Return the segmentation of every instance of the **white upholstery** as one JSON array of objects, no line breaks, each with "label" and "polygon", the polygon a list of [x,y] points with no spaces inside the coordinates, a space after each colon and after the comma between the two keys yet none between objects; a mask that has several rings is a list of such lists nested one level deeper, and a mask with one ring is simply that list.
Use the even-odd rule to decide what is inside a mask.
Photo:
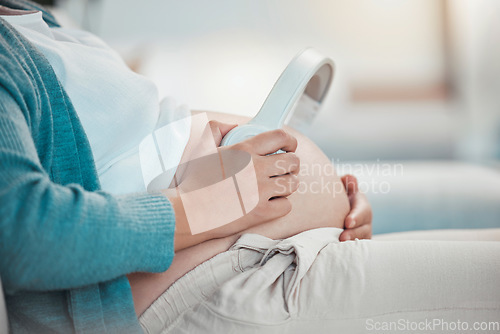
[{"label": "white upholstery", "polygon": [[338,164],[341,174],[350,172],[357,176],[362,190],[367,191],[367,196],[373,208],[373,229],[375,234],[418,230],[447,229],[500,228],[500,172],[497,168],[452,161],[408,161],[398,162],[368,161],[351,163],[351,169]]},{"label": "white upholstery", "polygon": [[500,241],[500,228],[487,228],[483,229],[453,229],[433,230],[411,231],[398,232],[394,233],[378,234],[373,236],[373,240],[380,241],[414,240],[441,241]]}]

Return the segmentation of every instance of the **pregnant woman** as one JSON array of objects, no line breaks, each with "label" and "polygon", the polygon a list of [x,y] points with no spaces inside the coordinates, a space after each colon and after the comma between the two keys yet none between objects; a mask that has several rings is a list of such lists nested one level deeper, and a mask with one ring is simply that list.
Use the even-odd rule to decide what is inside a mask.
[{"label": "pregnant woman", "polygon": [[[486,321],[498,314],[500,297],[495,285],[500,269],[485,260],[500,252],[498,243],[473,244],[455,243],[434,248],[431,243],[373,243],[361,241],[338,242],[371,236],[371,211],[363,195],[357,192],[355,179],[347,176],[342,180],[329,168],[320,168],[325,173],[313,173],[315,166],[331,167],[330,162],[311,141],[290,129],[268,132],[218,151],[235,150],[252,158],[258,194],[255,208],[240,218],[218,228],[191,235],[187,212],[177,190],[147,195],[142,178],[138,148],[143,138],[158,128],[192,113],[166,99],[160,103],[153,83],[129,70],[120,58],[101,41],[89,33],[59,27],[51,14],[27,1],[0,0],[0,22],[0,274],[5,290],[11,332],[115,333],[152,332],[303,332],[307,330],[357,332],[378,321],[391,319],[394,314],[412,320],[429,314],[435,316],[479,314]],[[207,112],[210,137],[205,138],[188,125],[175,128],[169,148],[171,164],[181,164],[191,152],[203,152],[208,144],[217,146],[231,128],[247,119]],[[225,193],[208,193],[198,204],[198,216],[208,215],[213,202],[226,200]],[[197,182],[211,176],[188,167],[181,174],[182,183]],[[268,156],[281,148],[287,153]],[[315,191],[317,182],[328,186]]]},{"label": "pregnant woman", "polygon": [[[258,182],[259,201],[256,208],[240,219],[220,228],[191,236],[182,202],[175,196],[146,194],[142,180],[137,148],[143,138],[162,123],[189,115],[189,111],[166,101],[159,103],[156,89],[151,82],[129,70],[117,54],[96,37],[86,32],[58,27],[49,13],[28,2],[5,1],[0,9],[1,21],[0,107],[1,145],[0,186],[1,212],[0,273],[5,289],[10,324],[12,332],[74,332],[140,332],[136,314],[140,314],[173,282],[198,264],[229,248],[244,231],[254,231],[273,238],[284,238],[315,227],[329,226],[342,228],[350,203],[337,175],[329,176],[331,182],[341,187],[336,199],[328,193],[290,195],[298,186],[299,157],[311,163],[328,163],[328,159],[310,142],[283,131],[270,132],[229,148],[243,151],[252,157]],[[349,223],[355,228],[342,234],[344,240],[371,236],[370,208],[362,195],[352,191],[353,210]],[[189,150],[203,147],[203,143],[193,142],[192,129],[179,127],[175,132],[177,141],[171,143],[169,159],[177,163]],[[221,121],[209,123],[217,142],[232,127],[221,122],[235,122],[223,115],[217,115]],[[209,211],[212,198],[224,201],[224,194],[216,193],[208,197],[204,207]],[[188,170],[182,178],[189,179],[204,177]],[[266,154],[282,148],[289,153],[272,156]],[[140,274],[125,276],[134,272],[162,272],[157,275]],[[291,186],[283,189],[280,180]]]}]

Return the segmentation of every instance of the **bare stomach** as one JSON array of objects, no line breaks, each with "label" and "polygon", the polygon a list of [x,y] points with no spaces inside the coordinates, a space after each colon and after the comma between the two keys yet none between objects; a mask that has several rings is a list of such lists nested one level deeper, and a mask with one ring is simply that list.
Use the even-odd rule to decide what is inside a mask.
[{"label": "bare stomach", "polygon": [[[288,215],[270,222],[252,228],[244,232],[260,234],[273,239],[283,239],[307,230],[322,227],[334,227],[343,228],[345,218],[349,211],[349,202],[345,190],[330,161],[317,146],[306,137],[291,129],[286,129],[298,138],[298,145],[296,153],[301,160],[300,183],[299,189],[289,197],[292,204],[292,210]],[[169,269],[162,273],[134,273],[127,276],[131,286],[135,309],[138,316],[142,314],[164,291],[178,279],[198,265],[218,254],[228,250],[239,236],[231,236],[223,239],[213,239],[177,252]],[[228,123],[245,123],[249,118],[219,113],[208,113],[208,118]]]}]

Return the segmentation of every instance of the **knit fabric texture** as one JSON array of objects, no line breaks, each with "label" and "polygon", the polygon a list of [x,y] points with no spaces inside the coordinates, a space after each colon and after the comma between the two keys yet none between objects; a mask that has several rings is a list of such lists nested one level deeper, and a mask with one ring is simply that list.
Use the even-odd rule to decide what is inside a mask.
[{"label": "knit fabric texture", "polygon": [[[130,286],[125,274],[135,272],[162,272],[168,268],[174,256],[175,216],[170,202],[164,196],[145,194],[114,196],[101,191],[89,142],[71,102],[47,60],[33,46],[5,21],[0,18],[0,276],[5,289],[10,329],[14,333],[74,332],[79,333],[141,333],[133,305]],[[43,9],[25,0],[0,0],[0,5],[18,9]],[[57,26],[57,21],[44,10],[44,18],[50,26]]]}]

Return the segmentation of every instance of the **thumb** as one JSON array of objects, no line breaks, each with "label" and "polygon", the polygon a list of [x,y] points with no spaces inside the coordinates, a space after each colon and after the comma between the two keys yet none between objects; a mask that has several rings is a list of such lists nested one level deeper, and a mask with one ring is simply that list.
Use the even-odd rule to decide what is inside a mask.
[{"label": "thumb", "polygon": [[221,143],[223,137],[231,130],[236,127],[237,127],[237,124],[230,124],[219,122],[220,121],[211,120],[209,123],[216,146],[219,147]]},{"label": "thumb", "polygon": [[343,183],[346,190],[348,196],[349,196],[353,195],[359,191],[358,186],[358,182],[356,177],[352,175],[348,174],[345,175],[341,177],[342,183]]}]

